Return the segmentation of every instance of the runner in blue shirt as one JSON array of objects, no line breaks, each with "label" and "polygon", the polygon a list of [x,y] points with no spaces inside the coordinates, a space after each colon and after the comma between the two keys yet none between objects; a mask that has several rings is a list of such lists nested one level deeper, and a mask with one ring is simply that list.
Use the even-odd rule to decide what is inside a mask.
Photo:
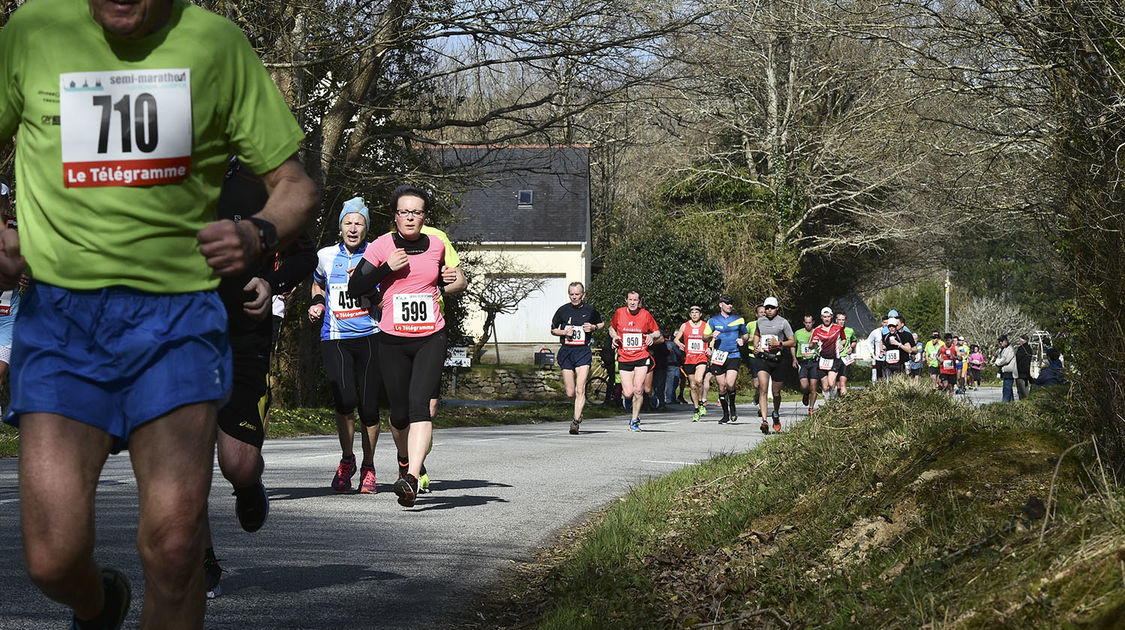
[{"label": "runner in blue shirt", "polygon": [[744,346],[749,335],[744,318],[733,313],[732,297],[724,295],[719,298],[719,312],[708,320],[708,324],[713,330],[713,338],[708,371],[714,375],[719,387],[719,401],[723,411],[719,424],[732,423],[737,422],[737,413],[735,405],[735,389],[741,357],[741,350]]},{"label": "runner in blue shirt", "polygon": [[318,265],[314,273],[309,318],[313,322],[322,317],[321,348],[334,400],[342,457],[331,485],[338,492],[349,492],[356,467],[354,449],[354,412],[358,404],[360,420],[364,427],[361,438],[363,451],[359,489],[360,493],[376,493],[376,483],[373,456],[380,430],[378,402],[382,380],[379,366],[377,336],[378,328],[370,313],[372,306],[367,297],[355,297],[348,292],[349,272],[362,260],[368,244],[366,238],[369,222],[369,211],[362,198],[356,197],[345,202],[339,216],[341,242],[318,250]]}]

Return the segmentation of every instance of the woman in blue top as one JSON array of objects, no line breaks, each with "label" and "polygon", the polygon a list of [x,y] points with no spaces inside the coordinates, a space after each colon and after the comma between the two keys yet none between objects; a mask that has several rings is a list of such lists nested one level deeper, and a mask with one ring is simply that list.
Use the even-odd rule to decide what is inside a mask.
[{"label": "woman in blue top", "polygon": [[354,449],[354,412],[358,403],[359,415],[363,428],[361,439],[363,452],[359,493],[375,493],[376,485],[373,456],[380,430],[378,402],[382,380],[378,361],[377,326],[369,311],[372,306],[366,297],[352,297],[347,290],[349,272],[357,266],[367,248],[366,236],[369,223],[369,211],[362,198],[356,197],[345,202],[339,216],[341,242],[318,251],[318,265],[314,273],[311,304],[308,313],[311,322],[324,317],[321,332],[321,349],[334,400],[342,456],[331,485],[338,492],[350,491],[352,478],[357,470]]}]

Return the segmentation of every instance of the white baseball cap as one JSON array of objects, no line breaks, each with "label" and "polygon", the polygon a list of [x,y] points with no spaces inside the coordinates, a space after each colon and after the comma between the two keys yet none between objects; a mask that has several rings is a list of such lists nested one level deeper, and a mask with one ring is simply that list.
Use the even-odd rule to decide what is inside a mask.
[{"label": "white baseball cap", "polygon": [[833,313],[832,309],[829,307],[825,307],[821,309],[820,314],[823,315],[827,314],[828,315],[832,315]]},{"label": "white baseball cap", "polygon": [[897,318],[891,317],[887,319],[887,326],[891,326],[892,325],[897,326],[899,325],[899,321]]},{"label": "white baseball cap", "polygon": [[765,299],[762,306],[773,306],[775,307],[780,306],[776,297],[770,296]]}]

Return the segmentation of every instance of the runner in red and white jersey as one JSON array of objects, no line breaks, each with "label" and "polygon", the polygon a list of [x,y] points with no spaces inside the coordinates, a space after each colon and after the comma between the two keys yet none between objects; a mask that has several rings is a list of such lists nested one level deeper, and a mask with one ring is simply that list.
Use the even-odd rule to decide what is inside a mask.
[{"label": "runner in red and white jersey", "polygon": [[613,345],[618,351],[618,365],[623,397],[632,399],[632,417],[630,423],[630,431],[640,431],[639,414],[643,401],[645,379],[653,363],[648,347],[663,339],[658,326],[651,314],[640,306],[640,293],[634,289],[627,293],[625,307],[618,308],[611,321],[609,330]]},{"label": "runner in red and white jersey", "polygon": [[840,357],[840,348],[845,343],[843,327],[834,323],[834,313],[830,307],[823,307],[820,313],[822,324],[813,330],[810,337],[810,343],[818,349],[818,367],[822,375],[821,386],[826,402],[834,399],[837,373],[834,371],[836,359]]},{"label": "runner in red and white jersey", "polygon": [[693,422],[698,422],[700,417],[706,413],[703,404],[703,385],[709,360],[707,347],[712,335],[712,330],[708,322],[702,319],[702,308],[698,305],[691,305],[689,312],[689,320],[681,324],[674,337],[674,342],[685,354],[682,364],[683,371],[689,380],[692,400],[695,411],[693,415]]}]

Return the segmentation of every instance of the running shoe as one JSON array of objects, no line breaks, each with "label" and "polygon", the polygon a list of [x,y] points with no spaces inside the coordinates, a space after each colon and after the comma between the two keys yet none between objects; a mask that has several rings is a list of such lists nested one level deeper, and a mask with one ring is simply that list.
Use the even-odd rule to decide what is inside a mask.
[{"label": "running shoe", "polygon": [[569,429],[569,433],[572,435],[579,435],[579,428],[580,420],[572,420]]},{"label": "running shoe", "polygon": [[269,500],[262,481],[260,477],[256,484],[247,488],[235,489],[233,493],[236,499],[235,509],[240,524],[244,530],[251,533],[259,530],[263,525],[269,513]]},{"label": "running shoe", "polygon": [[638,432],[642,431],[639,420],[631,420],[629,426],[630,431]]},{"label": "running shoe", "polygon": [[351,478],[356,474],[356,461],[354,455],[350,457],[341,459],[331,485],[334,490],[338,492],[346,492],[351,490]]},{"label": "running shoe", "polygon": [[802,399],[802,403],[805,407],[809,405],[809,393],[804,391]]},{"label": "running shoe", "polygon": [[398,497],[397,502],[404,507],[413,507],[415,503],[415,499],[418,493],[418,479],[408,473],[405,476],[397,480],[393,485],[393,489]]},{"label": "running shoe", "polygon": [[418,479],[418,494],[425,494],[430,492],[430,479],[423,466],[423,470],[421,475]]},{"label": "running shoe", "polygon": [[77,618],[72,616],[71,630],[117,630],[121,628],[128,612],[131,598],[131,591],[127,578],[120,572],[114,569],[106,569],[102,568],[101,573],[105,595],[105,605],[102,611],[96,619],[80,624]]},{"label": "running shoe", "polygon": [[212,550],[209,549],[205,556],[204,565],[206,596],[207,599],[213,599],[219,597],[222,592],[220,580],[223,570],[214,555]]},{"label": "running shoe", "polygon": [[768,435],[770,431],[770,429],[769,425],[767,421],[763,420],[760,425],[760,429],[762,433]]},{"label": "running shoe", "polygon": [[725,424],[731,421],[729,415],[725,414],[718,420],[718,424]]},{"label": "running shoe", "polygon": [[737,423],[738,417],[735,413],[732,412],[730,416],[729,422],[732,424]]},{"label": "running shoe", "polygon": [[359,493],[370,494],[374,494],[377,492],[376,477],[374,466],[362,466],[360,472],[360,476]]},{"label": "running shoe", "polygon": [[699,409],[699,415],[702,417],[706,415],[707,415],[706,402],[705,400],[700,406]]},{"label": "running shoe", "polygon": [[692,418],[692,422],[699,422],[701,413],[698,409],[697,409],[693,415]]},{"label": "running shoe", "polygon": [[773,424],[773,430],[776,434],[776,432],[780,432],[782,430],[782,426],[779,419],[775,418]]}]

